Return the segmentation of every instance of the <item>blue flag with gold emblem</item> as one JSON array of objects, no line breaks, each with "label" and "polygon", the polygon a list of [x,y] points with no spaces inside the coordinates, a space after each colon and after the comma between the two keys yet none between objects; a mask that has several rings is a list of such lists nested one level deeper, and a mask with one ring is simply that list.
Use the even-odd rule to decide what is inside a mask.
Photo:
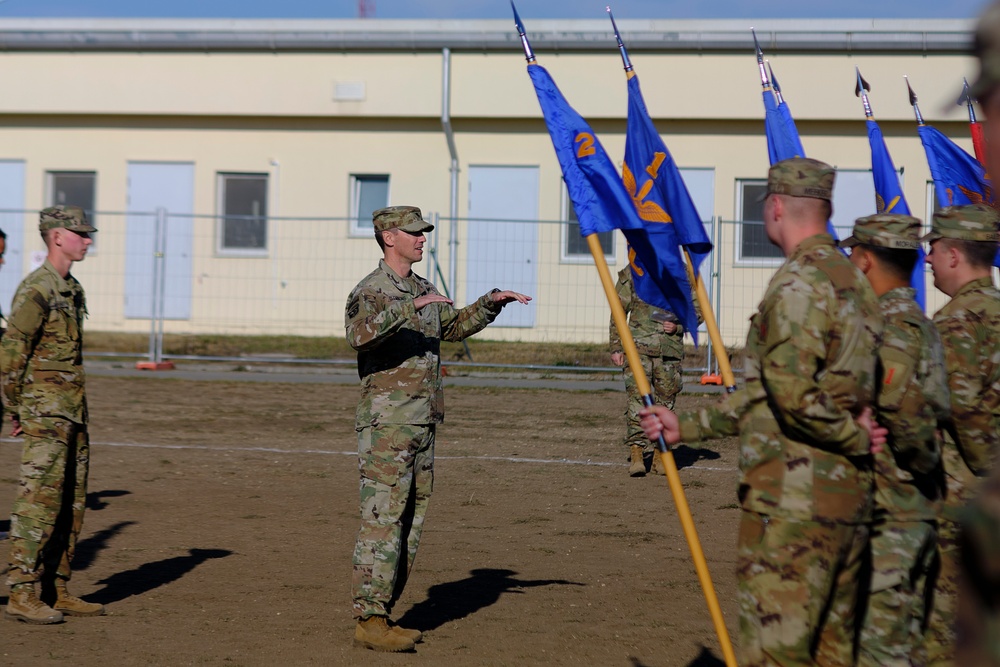
[{"label": "blue flag with gold emblem", "polygon": [[[678,245],[688,249],[695,276],[704,259],[712,251],[712,245],[676,164],[656,130],[646,108],[637,75],[628,79],[628,109],[623,179],[627,191],[635,203],[638,213],[655,244],[659,256],[672,255],[672,263],[683,262]],[[644,300],[642,285],[649,281],[640,262],[630,261],[637,295]],[[695,340],[698,327],[696,313],[692,306],[689,320],[677,314],[680,321]]]},{"label": "blue flag with gold emblem", "polygon": [[[970,205],[974,204],[993,204],[995,197],[990,178],[982,164],[938,130],[928,125],[918,125],[918,132],[923,145],[934,184],[938,207]],[[993,263],[1000,268],[1000,252]]]},{"label": "blue flag with gold emblem", "polygon": [[546,70],[540,65],[530,64],[528,68],[577,218],[582,236],[621,229],[646,275],[644,293],[636,283],[637,295],[647,303],[674,313],[685,326],[694,318],[696,331],[697,325],[691,300],[691,288],[678,249],[675,234],[665,239],[660,228],[672,228],[667,225],[659,225],[654,234],[640,218],[635,204],[613,164],[589,125],[567,102]]},{"label": "blue flag with gold emblem", "polygon": [[[876,212],[906,215],[910,215],[910,210],[903,194],[896,169],[889,153],[879,126],[876,121],[868,119],[866,122],[872,157],[872,168],[876,200]],[[925,265],[923,248],[918,248],[918,260],[911,276],[911,285],[916,291],[915,297],[922,310],[926,305],[926,291],[924,275]]]}]

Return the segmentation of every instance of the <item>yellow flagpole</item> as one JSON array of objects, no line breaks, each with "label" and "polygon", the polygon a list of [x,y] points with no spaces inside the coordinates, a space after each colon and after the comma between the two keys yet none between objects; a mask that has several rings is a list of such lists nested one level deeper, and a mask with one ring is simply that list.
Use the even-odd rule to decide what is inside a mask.
[{"label": "yellow flagpole", "polygon": [[[657,453],[665,470],[670,489],[691,554],[699,581],[702,587],[727,667],[736,667],[737,663],[734,652],[691,513],[679,476],[675,461],[662,436],[657,443]],[[629,365],[644,403],[648,406],[652,404],[651,387],[640,360],[638,352],[626,319],[626,315],[619,299],[597,234],[589,234],[586,239],[597,268]]]},{"label": "yellow flagpole", "polygon": [[728,353],[724,345],[707,292],[700,275],[694,275],[692,261],[688,250],[683,248],[685,263],[690,283],[695,287],[695,296],[699,304],[704,322],[708,331],[713,348],[715,352],[723,382],[728,392],[732,394],[736,389],[736,381],[732,371]]}]

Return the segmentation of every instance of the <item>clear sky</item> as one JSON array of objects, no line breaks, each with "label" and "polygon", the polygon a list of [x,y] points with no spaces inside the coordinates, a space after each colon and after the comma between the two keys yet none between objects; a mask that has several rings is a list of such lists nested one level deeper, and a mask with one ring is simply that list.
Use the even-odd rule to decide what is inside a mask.
[{"label": "clear sky", "polygon": [[[989,0],[610,0],[537,0],[518,0],[518,10],[524,20],[562,18],[605,18],[604,7],[609,3],[618,19],[659,18],[727,18],[752,20],[766,18],[972,18],[979,14]],[[358,15],[359,0],[0,0],[0,17],[80,17],[295,18],[352,18]],[[367,0],[374,5],[376,18],[399,19],[427,18],[440,19],[511,18],[509,0]]]}]

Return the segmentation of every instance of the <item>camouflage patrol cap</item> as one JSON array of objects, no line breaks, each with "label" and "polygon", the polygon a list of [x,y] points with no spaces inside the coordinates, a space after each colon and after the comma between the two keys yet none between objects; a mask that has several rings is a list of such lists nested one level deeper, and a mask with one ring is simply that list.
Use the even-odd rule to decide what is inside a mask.
[{"label": "camouflage patrol cap", "polygon": [[772,165],[768,173],[767,191],[759,198],[762,202],[769,194],[779,194],[797,197],[815,198],[832,201],[835,173],[834,167],[815,159],[796,157],[780,161]]},{"label": "camouflage patrol cap", "polygon": [[992,2],[982,15],[976,29],[973,44],[973,54],[979,60],[980,70],[978,77],[970,88],[970,95],[981,100],[1000,85],[1000,2]]},{"label": "camouflage patrol cap", "polygon": [[932,228],[930,232],[922,237],[921,241],[930,242],[943,238],[947,238],[971,241],[992,242],[1000,242],[1000,213],[990,206],[982,204],[946,207],[934,213],[932,220]]},{"label": "camouflage patrol cap", "polygon": [[847,248],[862,244],[892,249],[909,250],[920,249],[921,221],[913,216],[897,214],[877,214],[857,219],[851,236],[843,240],[839,244],[841,248]]},{"label": "camouflage patrol cap", "polygon": [[44,231],[57,228],[64,228],[76,232],[97,232],[96,228],[89,224],[85,212],[81,207],[72,205],[57,205],[41,210],[39,218],[39,230]]},{"label": "camouflage patrol cap", "polygon": [[394,229],[400,229],[407,232],[425,232],[434,230],[434,226],[423,220],[420,209],[413,206],[393,206],[376,210],[373,214],[373,224],[376,232],[388,231]]}]

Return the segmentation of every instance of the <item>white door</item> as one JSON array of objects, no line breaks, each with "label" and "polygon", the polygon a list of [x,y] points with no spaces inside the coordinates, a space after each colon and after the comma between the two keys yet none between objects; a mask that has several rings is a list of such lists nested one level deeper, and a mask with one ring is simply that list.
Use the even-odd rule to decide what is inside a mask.
[{"label": "white door", "polygon": [[153,308],[153,273],[157,208],[167,210],[164,253],[165,275],[163,312],[165,319],[190,319],[193,277],[192,272],[194,163],[130,162],[128,166],[128,214],[126,226],[126,266],[125,317],[130,318],[150,319]]},{"label": "white door", "polygon": [[[494,288],[509,289],[537,297],[538,259],[538,207],[539,167],[501,166],[470,166],[469,171],[469,220],[465,299],[470,302]],[[527,305],[505,308],[495,321],[495,325],[513,327],[531,327],[535,325],[536,308],[534,300]]]},{"label": "white door", "polygon": [[[24,234],[25,226],[29,226],[35,232],[37,240],[37,215],[27,215],[24,211],[25,163],[20,160],[0,160],[0,227],[6,234],[6,250],[4,256],[5,264],[0,271],[0,307],[5,315],[9,315],[11,302],[17,287],[26,274],[28,268],[25,261]],[[32,247],[41,247],[41,242],[39,238],[38,245]]]}]

